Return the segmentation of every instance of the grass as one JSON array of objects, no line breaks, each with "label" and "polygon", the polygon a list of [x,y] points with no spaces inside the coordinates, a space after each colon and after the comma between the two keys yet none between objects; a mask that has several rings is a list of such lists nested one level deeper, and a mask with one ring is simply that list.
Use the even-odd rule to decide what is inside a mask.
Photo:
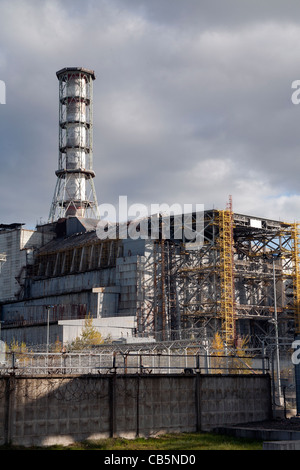
[{"label": "grass", "polygon": [[[203,450],[262,450],[262,441],[258,441],[208,433],[182,433],[180,434],[167,434],[151,438],[137,438],[132,440],[120,438],[115,438],[103,439],[95,441],[90,440],[77,443],[67,446],[61,446],[57,445],[44,447],[32,447],[27,450],[120,450],[163,450],[161,451]],[[0,450],[24,450],[24,447],[14,446],[1,446]]]}]

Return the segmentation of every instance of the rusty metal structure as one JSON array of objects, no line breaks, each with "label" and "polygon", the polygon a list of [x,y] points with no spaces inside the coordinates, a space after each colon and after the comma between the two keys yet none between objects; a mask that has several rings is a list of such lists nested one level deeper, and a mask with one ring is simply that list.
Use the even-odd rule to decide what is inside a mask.
[{"label": "rusty metal structure", "polygon": [[273,336],[275,317],[280,336],[291,337],[299,330],[299,303],[300,295],[299,272],[299,229],[297,224],[291,224],[233,213],[230,206],[225,210],[205,211],[204,222],[204,245],[196,250],[188,250],[184,243],[173,240],[157,241],[149,245],[142,272],[143,279],[140,283],[143,288],[137,314],[141,332],[155,331],[157,339],[163,340],[179,338],[213,336],[216,332],[220,332],[225,343],[230,347],[234,347],[239,338],[247,336],[251,338]]}]

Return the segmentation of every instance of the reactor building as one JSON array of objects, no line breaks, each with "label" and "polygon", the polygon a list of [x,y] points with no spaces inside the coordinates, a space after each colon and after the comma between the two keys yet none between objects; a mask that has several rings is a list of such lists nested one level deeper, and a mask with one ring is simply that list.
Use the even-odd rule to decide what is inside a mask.
[{"label": "reactor building", "polygon": [[[130,222],[117,227],[116,236],[101,238],[97,230],[99,222],[98,204],[94,185],[93,154],[93,93],[94,71],[78,67],[68,67],[56,72],[59,83],[59,153],[56,183],[48,223],[39,225],[33,230],[27,230],[22,223],[0,224],[0,301],[1,339],[9,343],[13,340],[31,345],[45,344],[47,327],[50,334],[50,342],[68,343],[80,334],[86,317],[91,315],[95,327],[106,337],[118,342],[167,341],[211,338],[218,331],[228,346],[234,346],[238,338],[248,336],[253,345],[263,337],[272,336],[275,327],[284,338],[299,333],[300,294],[299,249],[299,234],[298,225],[233,212],[231,200],[224,210],[205,210],[201,215],[201,242],[193,243],[181,230],[185,222],[184,215],[168,217],[169,231],[165,238],[165,215],[158,213],[155,217],[155,230],[153,230],[153,216],[140,221],[144,228],[140,237],[123,236]],[[189,220],[194,229],[199,214],[191,212]]]}]

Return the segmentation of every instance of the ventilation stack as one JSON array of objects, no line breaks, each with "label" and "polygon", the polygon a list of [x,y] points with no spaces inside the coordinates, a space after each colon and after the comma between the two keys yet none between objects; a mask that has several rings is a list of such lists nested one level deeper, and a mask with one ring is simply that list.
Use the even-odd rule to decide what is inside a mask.
[{"label": "ventilation stack", "polygon": [[99,218],[96,194],[93,179],[95,175],[93,168],[93,84],[95,78],[94,71],[83,68],[74,67],[70,68],[64,68],[56,73],[59,83],[59,164],[56,173],[57,181],[49,216],[49,223],[62,218],[72,216],[91,218]]}]

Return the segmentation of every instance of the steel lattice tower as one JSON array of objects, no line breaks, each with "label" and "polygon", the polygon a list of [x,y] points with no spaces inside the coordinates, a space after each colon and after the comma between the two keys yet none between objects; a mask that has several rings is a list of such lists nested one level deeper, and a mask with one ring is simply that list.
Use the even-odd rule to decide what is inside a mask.
[{"label": "steel lattice tower", "polygon": [[57,180],[53,199],[49,215],[49,223],[63,217],[75,216],[99,218],[97,199],[93,181],[95,174],[93,170],[93,81],[95,77],[94,71],[83,68],[74,67],[62,69],[56,73],[59,83],[59,164],[56,172]]}]

